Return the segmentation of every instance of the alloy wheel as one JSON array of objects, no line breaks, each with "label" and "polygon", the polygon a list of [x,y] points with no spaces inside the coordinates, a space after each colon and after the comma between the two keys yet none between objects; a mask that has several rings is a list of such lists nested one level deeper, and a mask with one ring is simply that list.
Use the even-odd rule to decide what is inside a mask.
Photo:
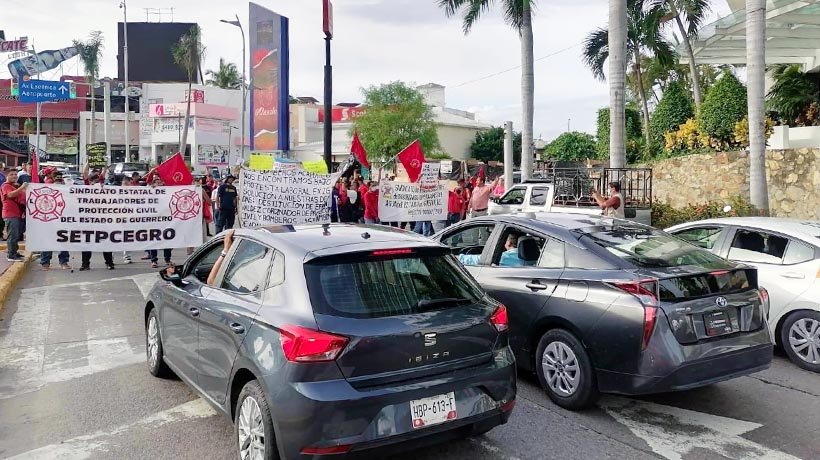
[{"label": "alloy wheel", "polygon": [[581,372],[576,355],[569,346],[562,342],[556,341],[548,344],[544,351],[541,362],[543,373],[550,388],[556,393],[561,396],[568,397],[573,395],[577,390],[580,382]]},{"label": "alloy wheel", "polygon": [[810,318],[801,318],[794,323],[790,328],[788,338],[793,351],[802,360],[811,364],[820,364],[820,321]]},{"label": "alloy wheel", "polygon": [[257,401],[253,397],[249,396],[241,404],[238,420],[238,432],[240,455],[241,460],[263,460],[265,455],[265,436],[261,410]]},{"label": "alloy wheel", "polygon": [[156,367],[159,356],[159,336],[156,317],[152,315],[149,319],[147,331],[147,350],[149,365],[152,370]]}]

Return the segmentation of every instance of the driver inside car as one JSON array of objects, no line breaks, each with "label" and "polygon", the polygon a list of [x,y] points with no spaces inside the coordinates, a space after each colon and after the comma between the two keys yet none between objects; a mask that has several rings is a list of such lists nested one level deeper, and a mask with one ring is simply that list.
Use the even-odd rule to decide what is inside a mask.
[{"label": "driver inside car", "polygon": [[[518,235],[510,234],[507,238],[504,246],[504,250],[501,255],[498,266],[507,267],[519,267],[528,265],[532,265],[521,260],[518,254]],[[481,254],[462,254],[458,256],[460,262],[464,265],[474,266],[479,264]]]}]

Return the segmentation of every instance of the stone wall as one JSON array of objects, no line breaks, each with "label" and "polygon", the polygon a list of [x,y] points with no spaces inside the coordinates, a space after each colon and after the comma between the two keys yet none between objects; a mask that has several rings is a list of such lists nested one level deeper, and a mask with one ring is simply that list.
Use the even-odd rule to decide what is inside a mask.
[{"label": "stone wall", "polygon": [[[721,152],[680,157],[659,161],[649,165],[653,170],[655,201],[667,202],[674,207],[683,207],[689,204],[700,204],[712,201],[721,201],[737,195],[749,200],[749,158],[747,152]],[[771,215],[781,217],[820,220],[820,149],[804,149],[791,150],[767,150],[767,176]]]}]

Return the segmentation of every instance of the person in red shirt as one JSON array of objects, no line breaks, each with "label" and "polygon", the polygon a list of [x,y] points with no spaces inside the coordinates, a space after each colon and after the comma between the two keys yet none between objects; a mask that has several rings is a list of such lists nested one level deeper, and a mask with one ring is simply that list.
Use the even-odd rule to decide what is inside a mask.
[{"label": "person in red shirt", "polygon": [[379,191],[377,183],[371,181],[369,184],[369,188],[364,195],[363,201],[365,206],[364,219],[366,224],[379,224],[378,207]]},{"label": "person in red shirt", "polygon": [[459,185],[454,190],[449,192],[447,226],[460,222],[465,206],[466,202],[464,190]]},{"label": "person in red shirt", "polygon": [[17,252],[19,248],[18,244],[22,236],[23,228],[23,213],[26,201],[25,190],[26,192],[27,182],[17,185],[18,176],[17,171],[12,170],[7,173],[6,181],[0,188],[0,198],[2,201],[2,217],[8,232],[7,247],[7,260],[11,262],[20,262],[24,261],[24,257]]}]

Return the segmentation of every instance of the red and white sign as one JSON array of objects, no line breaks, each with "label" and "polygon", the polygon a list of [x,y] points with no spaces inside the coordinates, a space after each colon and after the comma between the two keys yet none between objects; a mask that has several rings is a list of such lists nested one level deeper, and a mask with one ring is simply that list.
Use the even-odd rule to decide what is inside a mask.
[{"label": "red and white sign", "polygon": [[[193,90],[190,92],[192,96],[191,101],[193,103],[205,103],[205,90]],[[184,102],[187,102],[189,99],[189,91],[185,90],[185,97]]]},{"label": "red and white sign", "polygon": [[333,38],[333,8],[331,0],[323,0],[323,30],[327,38]]},{"label": "red and white sign", "polygon": [[[343,107],[337,106],[332,108],[332,121],[333,123],[353,121],[356,118],[364,114],[367,110],[363,107]],[[321,108],[318,113],[318,122],[323,123],[324,121],[324,112]]]},{"label": "red and white sign", "polygon": [[13,40],[0,41],[0,52],[9,52],[28,51],[28,37],[24,37],[19,39]]}]

